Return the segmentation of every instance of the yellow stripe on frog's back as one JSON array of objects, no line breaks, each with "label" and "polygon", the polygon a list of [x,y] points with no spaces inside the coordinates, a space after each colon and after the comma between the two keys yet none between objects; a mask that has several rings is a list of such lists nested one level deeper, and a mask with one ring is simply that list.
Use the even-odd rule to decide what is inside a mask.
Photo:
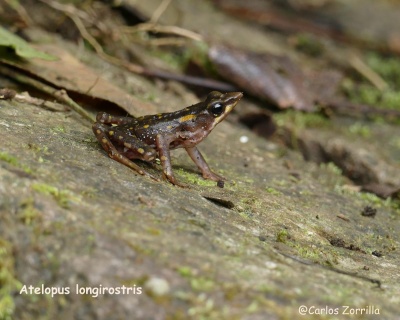
[{"label": "yellow stripe on frog's back", "polygon": [[188,115],[187,115],[180,117],[178,121],[181,123],[189,121],[196,118],[196,115],[190,114]]}]

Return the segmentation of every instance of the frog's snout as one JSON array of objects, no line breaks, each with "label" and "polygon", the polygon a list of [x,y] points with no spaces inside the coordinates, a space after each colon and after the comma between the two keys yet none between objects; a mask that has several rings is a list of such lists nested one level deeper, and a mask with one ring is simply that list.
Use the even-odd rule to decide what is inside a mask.
[{"label": "frog's snout", "polygon": [[243,97],[243,93],[241,92],[229,92],[225,94],[224,95],[224,100],[228,103],[232,103],[237,102]]}]

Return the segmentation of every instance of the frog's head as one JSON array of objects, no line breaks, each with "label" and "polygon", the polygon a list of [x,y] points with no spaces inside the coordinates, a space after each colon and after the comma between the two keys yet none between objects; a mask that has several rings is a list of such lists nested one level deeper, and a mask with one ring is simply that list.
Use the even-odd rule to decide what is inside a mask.
[{"label": "frog's head", "polygon": [[[183,139],[178,141],[181,146],[194,146],[202,141],[213,129],[221,121],[231,112],[238,102],[244,95],[240,92],[221,93],[213,90],[204,101],[183,110],[185,111],[182,116],[182,111],[179,112],[181,116],[178,120],[182,124],[179,128],[179,132],[176,133],[178,137]],[[176,142],[175,145],[179,145]]]},{"label": "frog's head", "polygon": [[237,92],[221,93],[217,91],[213,91],[209,93],[205,101],[206,109],[210,115],[212,115],[214,119],[214,123],[213,127],[224,119],[233,109],[239,101],[243,96],[243,93]]}]

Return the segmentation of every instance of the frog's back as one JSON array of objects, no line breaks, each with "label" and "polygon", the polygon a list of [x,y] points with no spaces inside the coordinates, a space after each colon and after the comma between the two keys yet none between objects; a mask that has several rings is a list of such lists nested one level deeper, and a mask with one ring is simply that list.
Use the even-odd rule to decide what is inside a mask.
[{"label": "frog's back", "polygon": [[185,122],[195,119],[198,112],[201,107],[201,103],[174,112],[168,113],[162,113],[140,117],[136,118],[136,123],[133,130],[134,130],[135,134],[140,140],[144,141],[150,145],[154,145],[157,134],[164,135],[173,134],[181,128],[182,128]]},{"label": "frog's back", "polygon": [[168,123],[176,121],[181,122],[185,122],[185,117],[198,114],[203,108],[203,103],[198,103],[191,106],[174,112],[154,114],[155,115],[149,115],[137,118],[136,117],[138,126],[144,126],[148,125],[149,127],[160,124],[164,123],[168,126]]}]

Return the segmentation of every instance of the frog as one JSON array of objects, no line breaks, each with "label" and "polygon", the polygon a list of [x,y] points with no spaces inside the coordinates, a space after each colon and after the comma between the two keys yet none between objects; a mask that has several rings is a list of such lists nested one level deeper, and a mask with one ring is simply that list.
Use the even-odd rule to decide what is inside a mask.
[{"label": "frog", "polygon": [[98,113],[92,127],[95,136],[110,158],[119,162],[140,174],[158,181],[160,180],[143,169],[131,160],[140,160],[154,165],[157,161],[161,162],[164,178],[174,185],[186,187],[176,179],[172,169],[170,150],[184,148],[190,157],[200,170],[204,178],[219,182],[226,180],[223,176],[219,175],[212,171],[203,156],[196,146],[205,139],[217,125],[227,117],[244,95],[240,92],[231,92],[223,93],[214,90],[206,96],[205,100],[178,111],[137,117],[131,116],[117,116],[102,112]]}]

